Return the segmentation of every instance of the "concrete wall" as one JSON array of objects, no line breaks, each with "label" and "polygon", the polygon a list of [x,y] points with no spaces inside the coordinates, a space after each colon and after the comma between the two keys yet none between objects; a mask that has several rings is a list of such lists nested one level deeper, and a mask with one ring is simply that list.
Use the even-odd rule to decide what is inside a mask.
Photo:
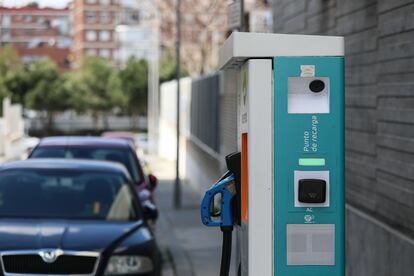
[{"label": "concrete wall", "polygon": [[187,139],[186,144],[187,149],[186,166],[186,181],[200,193],[200,197],[212,184],[214,184],[221,175],[222,171],[224,170],[223,165],[220,159],[220,155],[211,151],[209,148],[193,139]]},{"label": "concrete wall", "polygon": [[19,159],[25,152],[27,150],[24,138],[24,120],[22,114],[22,106],[18,104],[12,104],[10,98],[5,98],[2,103],[3,107],[3,116],[0,120],[0,160],[12,160]]},{"label": "concrete wall", "polygon": [[[176,145],[177,141],[176,136],[177,100],[177,84],[175,80],[161,84],[160,90],[160,105],[159,126],[158,155],[163,158],[171,161],[176,160]],[[186,178],[186,156],[187,158],[186,140],[189,135],[189,131],[191,91],[191,78],[184,78],[180,80],[180,108],[181,112],[180,119],[180,171],[181,177]]]},{"label": "concrete wall", "polygon": [[274,17],[274,32],[279,33],[292,33],[342,35],[346,37],[346,139],[347,229],[347,276],[386,276],[395,275],[404,276],[413,275],[414,264],[409,260],[414,260],[414,58],[414,0],[311,0],[307,1],[273,0]]},{"label": "concrete wall", "polygon": [[[99,117],[96,121],[91,115],[79,115],[72,111],[68,111],[56,115],[54,119],[53,129],[64,132],[72,132],[90,130],[94,129],[97,130],[123,130],[132,129],[147,130],[147,117],[143,116],[132,118],[128,116],[117,116],[111,115],[107,117],[105,122],[104,117]],[[37,132],[42,131],[45,127],[46,120],[43,118],[36,117],[27,119],[27,129],[29,132]]]}]

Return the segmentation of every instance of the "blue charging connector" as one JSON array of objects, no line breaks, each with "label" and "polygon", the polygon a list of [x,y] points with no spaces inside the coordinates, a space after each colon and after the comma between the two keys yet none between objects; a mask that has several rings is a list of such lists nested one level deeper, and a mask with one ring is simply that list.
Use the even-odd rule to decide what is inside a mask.
[{"label": "blue charging connector", "polygon": [[[234,225],[234,221],[232,201],[233,198],[236,193],[233,174],[230,174],[229,176],[219,181],[210,188],[205,194],[201,204],[201,219],[203,224],[210,227],[231,227]],[[213,202],[215,196],[220,193],[221,195],[221,206],[220,219],[212,219],[211,210],[211,206]]]},{"label": "blue charging connector", "polygon": [[[207,226],[212,227],[219,227],[223,234],[223,241],[220,271],[220,276],[229,276],[231,259],[233,224],[240,225],[240,198],[241,160],[241,152],[236,152],[226,156],[226,162],[228,170],[226,174],[219,179],[211,188],[207,190],[202,201],[200,210],[202,223]],[[221,208],[219,214],[214,214],[211,209],[214,208],[214,200],[216,195],[221,194],[221,201],[220,199]]]}]

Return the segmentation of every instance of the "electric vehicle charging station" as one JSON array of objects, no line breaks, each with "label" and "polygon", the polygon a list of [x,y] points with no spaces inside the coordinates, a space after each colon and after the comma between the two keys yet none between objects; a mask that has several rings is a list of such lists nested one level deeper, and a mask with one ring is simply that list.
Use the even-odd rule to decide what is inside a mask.
[{"label": "electric vehicle charging station", "polygon": [[[238,193],[240,208],[230,209],[239,220],[226,220],[235,225],[237,236],[237,264],[241,276],[345,276],[344,219],[345,214],[344,191],[344,41],[342,37],[277,34],[233,33],[226,41],[220,51],[220,65],[222,70],[237,70],[238,114],[238,146],[241,153],[240,178],[232,194]],[[202,221],[209,226],[218,226],[210,223],[206,211],[213,200],[208,191],[202,205]],[[228,177],[231,173],[226,175],[228,183],[235,180]],[[230,204],[224,199],[221,204]],[[227,219],[221,215],[222,222]]]}]

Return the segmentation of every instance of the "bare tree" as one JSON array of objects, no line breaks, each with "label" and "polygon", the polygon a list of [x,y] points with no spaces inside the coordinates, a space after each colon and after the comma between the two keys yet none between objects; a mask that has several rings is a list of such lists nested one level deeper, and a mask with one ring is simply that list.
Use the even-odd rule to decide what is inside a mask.
[{"label": "bare tree", "polygon": [[[191,75],[197,75],[207,73],[213,70],[217,65],[218,46],[226,38],[227,24],[227,8],[230,0],[200,0],[196,1],[190,0],[182,0],[182,31],[181,35],[182,39],[182,60],[184,65],[188,70]],[[161,41],[163,50],[165,54],[173,55],[175,46],[176,28],[175,24],[176,20],[175,11],[176,0],[159,0],[158,4],[161,16]]]}]

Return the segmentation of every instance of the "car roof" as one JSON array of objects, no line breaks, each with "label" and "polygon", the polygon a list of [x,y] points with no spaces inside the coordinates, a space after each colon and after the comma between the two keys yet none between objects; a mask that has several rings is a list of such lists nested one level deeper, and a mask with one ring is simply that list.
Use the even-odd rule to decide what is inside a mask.
[{"label": "car roof", "polygon": [[134,133],[130,132],[122,131],[110,131],[102,133],[102,137],[112,138],[128,138],[133,139],[135,138]]},{"label": "car roof", "polygon": [[48,137],[44,138],[40,141],[39,146],[96,146],[109,147],[126,148],[130,147],[130,142],[126,140],[113,138],[93,136],[57,136],[55,137]]},{"label": "car roof", "polygon": [[99,171],[112,173],[119,174],[123,175],[129,179],[130,175],[124,166],[115,162],[103,161],[90,160],[74,159],[59,159],[39,158],[37,159],[30,159],[5,163],[0,166],[0,172],[2,171],[18,169],[40,169],[59,170],[63,170],[90,171]]}]

